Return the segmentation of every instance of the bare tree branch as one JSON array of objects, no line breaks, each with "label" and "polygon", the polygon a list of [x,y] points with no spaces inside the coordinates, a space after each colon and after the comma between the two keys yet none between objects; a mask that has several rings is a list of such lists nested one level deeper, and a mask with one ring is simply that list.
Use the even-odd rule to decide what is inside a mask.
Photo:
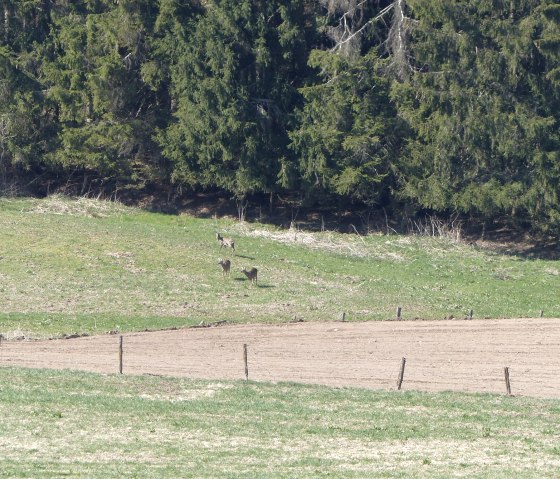
[{"label": "bare tree branch", "polygon": [[405,15],[405,0],[395,0],[393,4],[394,8],[393,22],[388,35],[387,42],[387,48],[392,59],[390,68],[394,71],[398,79],[403,80],[412,69],[409,59],[409,41],[411,26],[411,19]]},{"label": "bare tree branch", "polygon": [[384,47],[390,59],[389,69],[399,81],[405,79],[413,69],[410,51],[410,37],[415,21],[406,15],[407,5],[407,0],[394,0],[388,5],[371,18],[364,22],[363,16],[367,6],[372,0],[322,0],[328,9],[329,15],[340,13],[337,26],[331,27],[329,33],[335,44],[329,52],[337,52],[349,56],[359,55],[361,44],[361,35],[378,21],[383,21],[388,30],[386,38],[379,40],[379,45]]},{"label": "bare tree branch", "polygon": [[[337,44],[329,51],[333,52],[339,50],[346,44],[359,35],[369,26],[374,23],[381,19],[389,12],[395,7],[395,2],[386,7],[382,10],[374,17],[369,20],[357,30],[351,33],[347,28],[345,23],[345,34],[347,35],[342,35],[341,39],[337,41]],[[364,0],[351,11],[354,11],[360,6],[364,4],[368,0]],[[342,16],[341,20],[351,13],[348,11]]]}]

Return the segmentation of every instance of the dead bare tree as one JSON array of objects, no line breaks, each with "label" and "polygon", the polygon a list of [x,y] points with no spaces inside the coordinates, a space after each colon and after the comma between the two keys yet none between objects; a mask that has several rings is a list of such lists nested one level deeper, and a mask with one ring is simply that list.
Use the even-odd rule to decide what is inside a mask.
[{"label": "dead bare tree", "polygon": [[236,202],[238,213],[238,218],[240,223],[242,223],[245,221],[247,206],[248,208],[248,202],[249,201],[244,198],[240,199],[236,198]]},{"label": "dead bare tree", "polygon": [[407,15],[407,5],[406,0],[395,0],[372,16],[368,18],[365,10],[378,0],[320,0],[327,10],[329,16],[338,16],[338,23],[328,29],[328,34],[336,44],[330,50],[346,56],[354,56],[358,54],[361,47],[363,34],[380,21],[386,26],[390,26],[386,38],[380,39],[380,45],[391,58],[390,69],[398,79],[404,79],[412,69],[411,64],[409,44],[411,31],[415,21]]},{"label": "dead bare tree", "polygon": [[410,52],[410,35],[415,21],[406,15],[406,4],[405,0],[395,0],[393,3],[393,17],[391,26],[386,43],[386,48],[390,55],[391,59],[390,68],[399,80],[404,80],[410,73],[413,70]]},{"label": "dead bare tree", "polygon": [[336,45],[330,50],[334,52],[339,52],[347,56],[353,56],[359,52],[362,40],[361,37],[366,30],[378,21],[384,20],[387,15],[394,8],[394,2],[380,11],[375,16],[366,20],[365,9],[373,0],[323,0],[329,15],[339,15],[338,24],[329,28],[328,32]]},{"label": "dead bare tree", "polygon": [[321,0],[327,9],[329,16],[339,15],[338,20],[338,24],[328,28],[327,32],[336,44],[330,51],[335,51],[349,57],[355,56],[359,53],[361,44],[360,32],[367,26],[363,24],[364,22],[364,12],[363,7],[367,4],[369,0]]}]

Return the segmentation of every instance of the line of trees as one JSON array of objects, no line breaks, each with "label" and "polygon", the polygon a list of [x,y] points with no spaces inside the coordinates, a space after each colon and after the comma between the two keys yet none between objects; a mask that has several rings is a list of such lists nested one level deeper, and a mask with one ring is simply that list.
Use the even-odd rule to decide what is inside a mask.
[{"label": "line of trees", "polygon": [[250,194],[297,194],[308,203],[356,204],[371,207],[423,209],[446,214],[457,212],[488,220],[505,216],[519,225],[553,233],[560,231],[560,5],[554,0],[158,0],[3,0],[0,21],[0,183],[4,189],[19,183],[43,192],[66,185],[76,192],[157,189],[175,194],[216,188],[241,200]]}]

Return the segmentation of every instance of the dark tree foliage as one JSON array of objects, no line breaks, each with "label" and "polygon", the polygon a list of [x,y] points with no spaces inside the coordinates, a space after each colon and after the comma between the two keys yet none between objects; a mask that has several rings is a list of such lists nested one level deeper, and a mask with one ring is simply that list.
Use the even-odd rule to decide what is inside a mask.
[{"label": "dark tree foliage", "polygon": [[430,210],[444,214],[461,213],[487,221],[505,217],[515,225],[558,234],[560,228],[560,6],[555,0],[148,0],[3,0],[0,10],[0,189],[23,186],[43,192],[63,187],[73,193],[161,190],[176,193],[214,188],[240,199],[251,193],[293,193],[322,204]]},{"label": "dark tree foliage", "polygon": [[38,59],[34,52],[49,33],[51,2],[38,0],[23,2],[6,0],[1,11],[2,17],[0,24],[0,187],[6,190],[21,180],[34,181],[40,177],[43,170],[41,166],[43,156],[48,150],[48,144],[54,140],[56,134],[54,130],[50,106],[45,100],[42,84],[38,79]]},{"label": "dark tree foliage", "polygon": [[277,175],[286,160],[290,114],[298,100],[297,84],[305,77],[308,48],[305,27],[314,20],[308,17],[303,2],[237,0],[221,0],[206,4],[199,14],[179,31],[175,28],[170,32],[179,42],[174,52],[171,69],[174,121],[158,136],[165,155],[173,161],[172,180],[194,188],[217,186],[233,193],[240,198],[251,192],[269,192],[277,190]]},{"label": "dark tree foliage", "polygon": [[317,50],[310,56],[310,64],[321,69],[318,83],[301,89],[305,100],[303,108],[296,112],[299,128],[291,132],[292,146],[298,160],[299,175],[305,191],[309,194],[345,197],[371,205],[377,204],[390,185],[388,177],[398,150],[398,121],[395,110],[389,101],[389,81],[378,73],[382,66],[374,53],[354,60]]},{"label": "dark tree foliage", "polygon": [[137,187],[153,181],[165,180],[160,169],[160,152],[152,138],[161,114],[155,107],[160,99],[148,81],[154,25],[159,13],[153,2],[146,0],[122,0],[116,7],[114,1],[70,2],[52,10],[51,28],[47,42],[42,48],[41,80],[45,88],[48,99],[56,105],[57,144],[44,158],[48,163],[65,171],[77,180],[82,194],[88,188],[107,184],[116,189],[119,185],[127,187]]},{"label": "dark tree foliage", "polygon": [[408,120],[415,132],[409,141],[407,151],[399,163],[404,196],[436,211],[462,211],[489,218],[506,215],[513,219],[528,220],[545,228],[558,228],[560,207],[558,192],[560,148],[558,133],[559,127],[558,86],[554,84],[554,70],[558,65],[557,60],[543,51],[550,31],[558,32],[558,24],[551,26],[543,12],[543,1],[512,1],[416,0],[408,2],[419,23],[414,32],[412,47],[416,69],[409,82],[394,84],[393,95],[401,115]]}]

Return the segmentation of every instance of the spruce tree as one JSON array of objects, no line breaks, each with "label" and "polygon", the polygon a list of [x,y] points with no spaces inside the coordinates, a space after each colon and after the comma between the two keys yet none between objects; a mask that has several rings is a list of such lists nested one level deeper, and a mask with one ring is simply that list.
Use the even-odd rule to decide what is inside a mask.
[{"label": "spruce tree", "polygon": [[[412,48],[416,69],[408,82],[394,84],[393,95],[401,114],[415,131],[399,166],[403,195],[424,207],[439,211],[461,211],[491,219],[506,215],[511,219],[527,220],[544,226],[557,207],[551,201],[554,190],[543,183],[544,173],[556,183],[557,172],[548,168],[557,153],[555,137],[558,130],[558,112],[550,108],[550,90],[545,79],[550,67],[536,45],[543,26],[538,1],[439,1],[415,0],[409,2],[418,24],[414,32]],[[544,195],[550,200],[537,199],[535,195]]]},{"label": "spruce tree", "polygon": [[272,192],[279,188],[277,178],[286,151],[288,116],[299,96],[295,84],[302,69],[306,69],[307,40],[304,28],[309,21],[302,2],[217,0],[207,3],[195,19],[181,28],[179,40],[171,66],[172,93],[175,121],[160,133],[159,141],[164,153],[173,163],[173,179],[176,183],[192,187],[219,187],[242,199],[249,192]]}]

